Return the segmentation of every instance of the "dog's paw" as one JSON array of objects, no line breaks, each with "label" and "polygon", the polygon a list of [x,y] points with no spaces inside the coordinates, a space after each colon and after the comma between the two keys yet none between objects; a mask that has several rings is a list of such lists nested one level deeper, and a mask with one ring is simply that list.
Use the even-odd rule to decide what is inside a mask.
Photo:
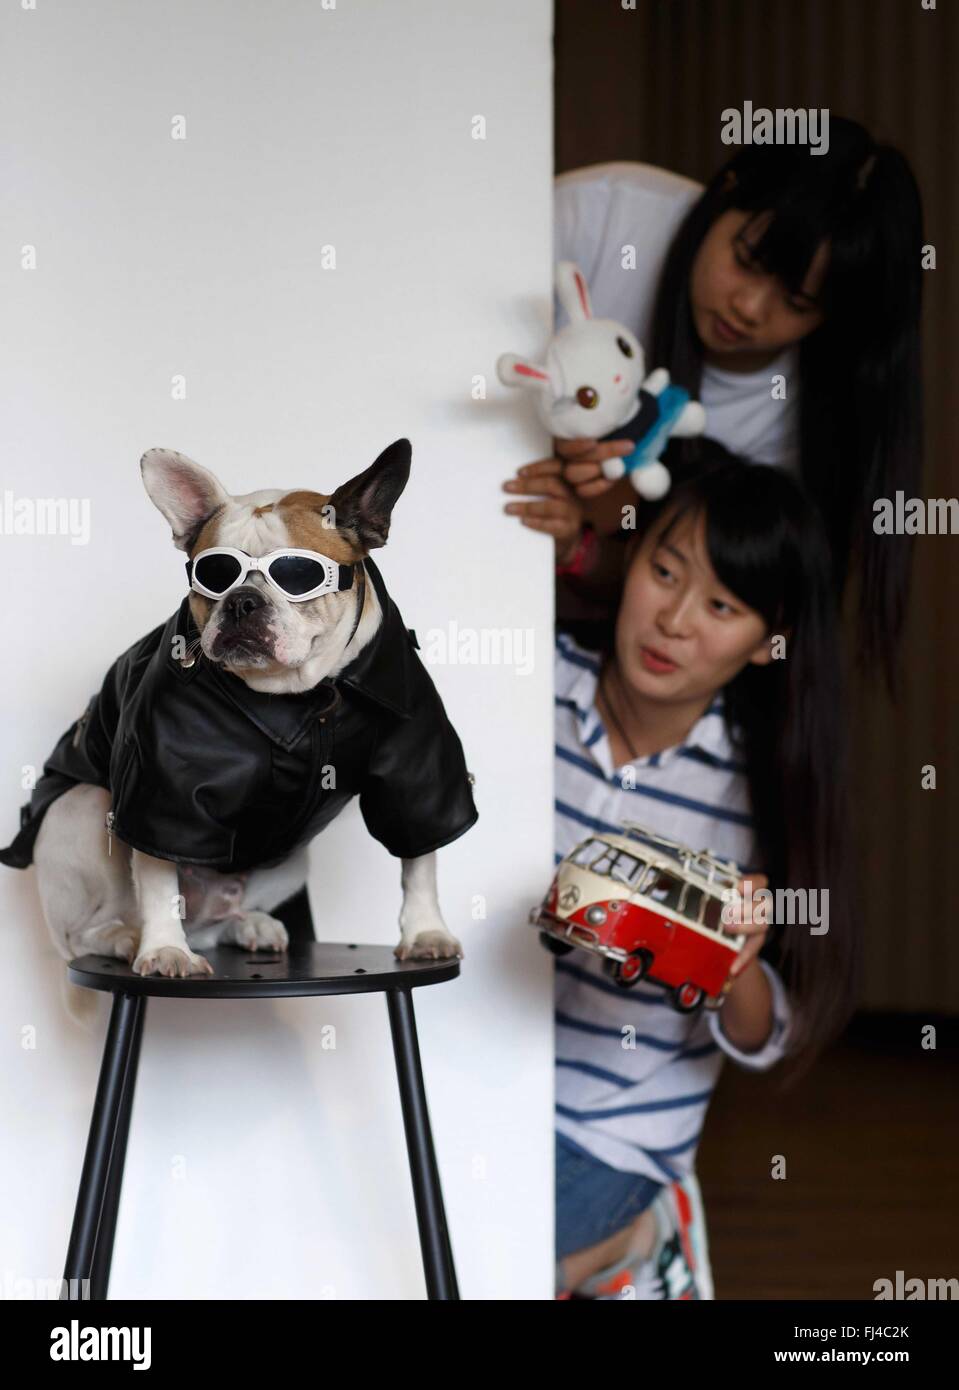
[{"label": "dog's paw", "polygon": [[463,958],[464,953],[460,942],[448,932],[435,929],[422,931],[412,941],[402,940],[393,951],[398,960],[417,959],[444,959],[456,957]]},{"label": "dog's paw", "polygon": [[251,910],[228,922],[219,938],[221,944],[233,944],[247,951],[266,950],[287,951],[289,942],[288,933],[282,922],[263,911]]},{"label": "dog's paw", "polygon": [[186,977],[192,975],[214,974],[213,967],[206,958],[187,949],[171,946],[164,946],[153,948],[139,954],[134,961],[132,969],[142,975],[158,974],[168,977]]},{"label": "dog's paw", "polygon": [[107,926],[98,929],[95,936],[90,941],[86,948],[98,954],[109,955],[120,958],[131,964],[137,955],[141,933],[139,928],[131,926],[117,919]]},{"label": "dog's paw", "polygon": [[131,929],[117,935],[112,944],[113,953],[131,965],[137,955],[139,946],[140,932]]}]

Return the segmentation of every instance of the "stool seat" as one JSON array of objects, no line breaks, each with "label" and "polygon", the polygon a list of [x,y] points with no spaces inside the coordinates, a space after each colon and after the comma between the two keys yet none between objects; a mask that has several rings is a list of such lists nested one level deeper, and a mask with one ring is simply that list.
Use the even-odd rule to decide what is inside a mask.
[{"label": "stool seat", "polygon": [[95,954],[75,958],[68,964],[68,978],[73,984],[96,990],[136,995],[184,998],[247,998],[312,996],[405,990],[451,980],[459,975],[459,958],[398,961],[390,946],[344,943],[293,943],[286,953],[273,950],[251,951],[235,946],[221,946],[200,952],[211,964],[215,974],[172,978],[158,975],[140,976],[122,959]]}]

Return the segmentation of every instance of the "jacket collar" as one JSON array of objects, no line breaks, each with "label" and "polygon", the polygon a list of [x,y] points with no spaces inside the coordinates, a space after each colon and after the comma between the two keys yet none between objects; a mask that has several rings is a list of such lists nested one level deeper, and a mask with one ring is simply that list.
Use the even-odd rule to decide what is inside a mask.
[{"label": "jacket collar", "polygon": [[[334,712],[340,700],[339,686],[345,686],[371,699],[392,712],[407,718],[411,715],[407,663],[413,642],[373,560],[366,558],[365,567],[380,604],[383,619],[372,639],[336,677],[324,680],[308,691],[285,695],[253,690],[241,679],[199,656],[193,665],[185,668],[175,654],[196,649],[200,636],[186,596],[171,623],[166,663],[183,685],[196,680],[216,688],[262,732],[282,747],[292,748],[317,717]],[[183,639],[179,646],[172,645],[175,637]]]},{"label": "jacket collar", "polygon": [[418,644],[412,631],[405,628],[398,609],[388,593],[381,575],[374,561],[368,556],[363,563],[380,604],[382,621],[375,635],[352,662],[333,679],[337,685],[344,684],[368,696],[396,714],[407,717],[412,714],[408,665],[412,648]]}]

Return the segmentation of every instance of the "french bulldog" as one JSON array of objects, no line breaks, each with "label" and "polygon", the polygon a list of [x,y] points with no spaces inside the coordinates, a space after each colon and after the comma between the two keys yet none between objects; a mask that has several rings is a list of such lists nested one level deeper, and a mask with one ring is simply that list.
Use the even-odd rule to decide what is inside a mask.
[{"label": "french bulldog", "polygon": [[[370,549],[386,543],[393,507],[408,479],[410,452],[408,441],[398,440],[367,469],[328,495],[306,489],[265,489],[232,497],[213,473],[178,452],[156,447],[143,454],[140,467],[146,492],[171,527],[175,545],[193,560],[201,553],[228,547],[249,559],[243,578],[218,599],[191,587],[188,607],[199,636],[199,648],[183,660],[210,662],[254,691],[283,696],[315,691],[321,682],[332,682],[374,641],[385,616],[373,582],[328,591],[305,601],[286,594],[255,561],[288,550],[323,556],[363,578]],[[111,790],[79,781],[48,805],[35,840],[34,857],[43,912],[58,951],[67,960],[86,953],[116,955],[142,975],[182,976],[213,973],[203,948],[230,943],[248,951],[286,951],[287,930],[272,913],[307,881],[308,853],[302,844],[280,863],[236,872],[157,857],[108,834]],[[463,957],[462,946],[445,924],[437,899],[436,851],[401,858],[400,939],[394,954],[400,959]]]}]

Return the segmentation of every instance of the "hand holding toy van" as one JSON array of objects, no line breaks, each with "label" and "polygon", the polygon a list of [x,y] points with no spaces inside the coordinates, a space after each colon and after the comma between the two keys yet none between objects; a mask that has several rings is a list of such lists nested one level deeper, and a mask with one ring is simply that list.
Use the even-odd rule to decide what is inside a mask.
[{"label": "hand holding toy van", "polygon": [[542,366],[512,354],[500,355],[496,370],[503,384],[533,391],[540,418],[552,435],[560,439],[603,438],[630,424],[629,437],[637,440],[635,449],[627,458],[610,458],[603,463],[603,475],[611,481],[627,475],[638,494],[652,501],[667,494],[671,477],[659,457],[671,436],[688,437],[704,432],[705,410],[684,388],[671,383],[668,371],[659,367],[646,378],[644,351],[632,331],[613,319],[594,319],[584,277],[573,262],[563,261],[556,266],[556,292],[571,322],[552,336]]}]

